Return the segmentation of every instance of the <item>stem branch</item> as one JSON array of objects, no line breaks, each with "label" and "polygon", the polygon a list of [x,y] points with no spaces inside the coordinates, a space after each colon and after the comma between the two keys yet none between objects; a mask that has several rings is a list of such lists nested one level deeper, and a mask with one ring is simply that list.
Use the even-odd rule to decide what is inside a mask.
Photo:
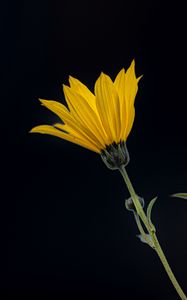
[{"label": "stem branch", "polygon": [[[134,204],[137,213],[144,224],[152,239],[153,245],[154,245],[154,249],[157,253],[172,283],[178,294],[182,300],[187,300],[187,298],[184,293],[176,279],[175,276],[172,271],[166,258],[157,238],[155,231],[153,231],[152,227],[144,211],[132,185],[125,168],[125,166],[120,166],[119,170],[123,177]],[[138,228],[141,229],[142,232],[142,228]]]}]

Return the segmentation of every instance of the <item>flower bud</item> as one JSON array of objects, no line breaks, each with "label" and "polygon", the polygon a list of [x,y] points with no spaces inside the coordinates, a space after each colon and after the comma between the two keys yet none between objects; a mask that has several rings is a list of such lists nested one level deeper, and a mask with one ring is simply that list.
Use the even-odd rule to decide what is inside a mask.
[{"label": "flower bud", "polygon": [[[134,203],[132,199],[132,197],[131,197],[125,200],[125,206],[127,210],[131,211],[136,212],[136,209]],[[144,199],[141,197],[137,196],[140,203],[143,208],[144,206]]]}]

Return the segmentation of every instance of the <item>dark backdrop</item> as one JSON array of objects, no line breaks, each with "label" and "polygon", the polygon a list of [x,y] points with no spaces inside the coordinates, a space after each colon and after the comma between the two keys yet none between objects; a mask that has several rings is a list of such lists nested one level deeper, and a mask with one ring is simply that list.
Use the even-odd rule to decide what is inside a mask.
[{"label": "dark backdrop", "polygon": [[55,115],[40,106],[37,97],[64,101],[61,84],[67,82],[69,73],[78,78],[92,89],[95,81],[102,70],[113,78],[122,67],[128,67],[132,59],[136,59],[136,75],[145,74],[139,85],[139,91],[136,100],[136,117],[133,129],[128,140],[128,147],[131,158],[128,170],[138,194],[144,197],[146,204],[155,194],[159,197],[153,213],[153,219],[158,231],[158,237],[178,279],[187,293],[187,201],[168,197],[175,192],[187,192],[186,85],[186,17],[185,2],[159,1],[86,1],[40,0],[36,1],[1,1],[1,70],[2,74],[1,103],[1,164],[2,182],[1,205],[2,259],[0,291],[2,297],[12,299],[26,299],[38,297],[68,299],[97,299],[101,298],[106,299],[179,299],[155,253],[147,246],[139,241],[136,236],[138,232],[131,214],[124,207],[124,199],[129,196],[119,172],[108,171],[98,155],[80,147],[54,137],[28,134],[29,129],[38,124],[51,124],[58,119]]}]

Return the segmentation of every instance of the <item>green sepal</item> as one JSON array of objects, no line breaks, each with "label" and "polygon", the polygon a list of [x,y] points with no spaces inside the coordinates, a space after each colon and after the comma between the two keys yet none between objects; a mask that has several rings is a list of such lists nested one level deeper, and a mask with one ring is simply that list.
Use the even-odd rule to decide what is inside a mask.
[{"label": "green sepal", "polygon": [[172,194],[171,197],[175,197],[185,199],[187,199],[187,193],[175,193],[177,194]]},{"label": "green sepal", "polygon": [[151,219],[151,214],[153,206],[156,201],[158,197],[156,197],[152,199],[149,204],[147,208],[147,216],[149,223],[151,226],[154,232],[155,231],[156,231],[155,227],[152,222]]}]

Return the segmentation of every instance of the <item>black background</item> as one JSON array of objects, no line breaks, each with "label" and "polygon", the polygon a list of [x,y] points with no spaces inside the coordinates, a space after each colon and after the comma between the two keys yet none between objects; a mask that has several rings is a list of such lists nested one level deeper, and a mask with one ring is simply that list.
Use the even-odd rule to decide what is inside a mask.
[{"label": "black background", "polygon": [[113,79],[122,67],[128,67],[132,59],[136,59],[136,75],[143,75],[136,100],[136,119],[127,143],[131,158],[128,170],[138,194],[144,197],[146,203],[157,194],[159,197],[153,212],[153,219],[158,231],[158,237],[179,281],[187,293],[187,201],[168,197],[175,192],[187,192],[186,75],[186,15],[185,2],[149,1],[45,1],[5,1],[1,3],[1,71],[2,75],[1,102],[1,151],[2,195],[1,199],[2,241],[1,245],[2,255],[0,292],[2,297],[12,299],[33,299],[37,297],[68,299],[137,299],[179,299],[154,251],[136,238],[138,232],[131,214],[124,207],[124,199],[129,196],[119,172],[108,171],[97,154],[62,140],[45,135],[27,134],[31,128],[39,124],[51,124],[58,119],[48,110],[40,106],[38,98],[51,99],[64,101],[61,84],[67,83],[69,74],[78,78],[92,89],[101,71],[107,72]]}]

